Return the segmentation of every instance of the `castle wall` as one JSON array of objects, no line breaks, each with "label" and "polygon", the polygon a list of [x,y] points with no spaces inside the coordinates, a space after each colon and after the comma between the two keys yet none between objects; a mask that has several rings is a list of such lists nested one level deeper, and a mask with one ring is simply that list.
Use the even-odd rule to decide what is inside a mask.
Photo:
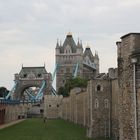
[{"label": "castle wall", "polygon": [[44,97],[44,117],[45,117],[49,118],[47,119],[52,118],[50,119],[54,118],[52,119],[56,118],[60,118],[61,114],[61,102],[63,97],[61,96],[46,95]]},{"label": "castle wall", "polygon": [[18,119],[25,118],[27,117],[27,113],[29,108],[29,104],[17,103],[9,103],[1,101],[0,106],[0,124],[8,123],[14,121]]},{"label": "castle wall", "polygon": [[[120,109],[119,113],[120,119],[119,117],[120,131],[120,140],[125,140],[123,139],[131,140],[135,140],[140,139],[139,126],[140,121],[139,118],[139,94],[140,90],[139,85],[139,78],[140,80],[139,73],[139,60],[140,50],[139,52],[140,46],[140,34],[135,33],[131,33],[131,34],[126,35],[121,38],[122,40],[121,42],[117,43],[118,47],[118,71],[119,91],[119,101]],[[136,58],[138,60],[133,60]],[[134,76],[136,73],[136,77]],[[136,82],[136,86],[135,84]],[[136,98],[136,102],[135,100]]]},{"label": "castle wall", "polygon": [[91,80],[89,83],[90,86],[88,87],[90,88],[89,92],[91,100],[90,103],[90,114],[91,112],[90,119],[90,123],[88,135],[90,137],[96,138],[99,137],[110,137],[111,131],[111,97],[111,91],[110,89],[111,85],[111,81],[109,80],[98,79],[96,80]]},{"label": "castle wall", "polygon": [[5,120],[5,110],[6,108],[5,103],[4,105],[1,101],[0,106],[0,124],[4,124]]},{"label": "castle wall", "polygon": [[[95,138],[100,137],[105,137],[107,138],[113,136],[116,140],[119,136],[118,111],[118,106],[119,102],[118,95],[118,80],[116,79],[93,79],[95,80],[90,80],[88,83],[87,89],[75,88],[71,90],[70,95],[69,97],[60,98],[60,96],[45,96],[44,104],[45,106],[44,111],[44,115],[48,118],[61,118],[65,120],[69,121],[85,126],[87,129],[87,136]],[[59,105],[59,107],[56,106]]]},{"label": "castle wall", "polygon": [[68,120],[81,125],[86,126],[87,126],[88,118],[87,120],[89,113],[88,115],[87,101],[88,103],[87,95],[87,91],[86,93],[85,88],[83,92],[80,88],[73,88],[75,89],[71,90],[70,95],[71,96],[63,98],[62,102],[62,106],[61,111],[62,111],[62,115],[61,117],[66,120]]}]

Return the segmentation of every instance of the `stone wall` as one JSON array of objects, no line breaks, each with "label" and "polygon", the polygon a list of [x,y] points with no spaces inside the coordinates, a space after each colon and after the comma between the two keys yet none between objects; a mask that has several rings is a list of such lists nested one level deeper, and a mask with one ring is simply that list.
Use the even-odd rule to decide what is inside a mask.
[{"label": "stone wall", "polygon": [[107,138],[113,136],[115,140],[116,139],[117,139],[119,134],[118,113],[118,81],[115,77],[114,79],[107,78],[105,79],[98,79],[90,80],[88,83],[87,89],[75,88],[71,90],[70,95],[71,96],[62,98],[62,96],[45,96],[44,105],[44,115],[48,118],[62,118],[62,119],[76,123],[86,127],[87,129],[87,136],[95,138],[100,137],[105,137]]},{"label": "stone wall", "polygon": [[139,75],[140,67],[140,34],[138,33],[131,33],[121,37],[121,42],[117,42],[118,50],[118,72],[119,92],[120,110],[119,114],[120,118],[119,117],[120,131],[120,140],[125,140],[123,139],[131,140],[135,140],[140,139],[139,126],[140,121],[139,116],[139,111],[140,107],[139,96],[140,88],[139,84],[140,80],[140,73]]},{"label": "stone wall", "polygon": [[31,106],[30,104],[22,103],[16,102],[18,103],[14,102],[10,101],[12,102],[5,101],[7,102],[3,101],[1,101],[0,106],[0,124],[8,123],[14,121],[18,119],[25,118],[27,117],[27,113],[29,109]]},{"label": "stone wall", "polygon": [[44,98],[44,117],[47,117],[48,119],[51,118],[51,119],[54,118],[52,119],[59,118],[60,118],[61,114],[61,102],[63,97],[61,96],[47,95],[45,95]]},{"label": "stone wall", "polygon": [[93,138],[102,137],[110,137],[111,133],[111,99],[111,89],[110,91],[111,86],[111,82],[110,80],[96,79],[97,80],[92,80],[89,82],[90,88],[89,86],[90,91],[89,89],[90,98],[92,99],[90,102],[90,114],[91,112],[90,119],[90,128],[88,134],[89,132],[89,137],[95,137]]},{"label": "stone wall", "polygon": [[63,98],[61,108],[62,115],[61,118],[65,119],[84,126],[87,126],[88,118],[88,114],[87,101],[88,103],[87,95],[87,91],[86,93],[85,89],[76,88],[72,90],[71,89],[70,95],[69,97]]},{"label": "stone wall", "polygon": [[5,113],[6,107],[4,103],[0,102],[0,124],[4,124],[5,118]]},{"label": "stone wall", "polygon": [[12,105],[8,104],[6,107],[5,118],[5,123],[8,123],[14,121],[18,119],[26,118],[27,116],[28,108],[28,104],[16,104]]}]

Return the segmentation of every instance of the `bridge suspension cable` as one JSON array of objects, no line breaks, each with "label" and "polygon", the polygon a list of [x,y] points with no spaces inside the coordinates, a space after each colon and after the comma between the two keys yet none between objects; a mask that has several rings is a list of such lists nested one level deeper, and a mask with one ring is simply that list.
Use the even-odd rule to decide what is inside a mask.
[{"label": "bridge suspension cable", "polygon": [[78,71],[79,63],[77,63],[75,69],[74,74],[73,72],[73,77],[76,78],[77,76]]},{"label": "bridge suspension cable", "polygon": [[11,92],[10,90],[9,92],[5,98],[6,100],[10,98],[8,97],[12,97],[12,95],[14,92],[17,85],[17,83],[16,81],[12,89],[11,88]]},{"label": "bridge suspension cable", "polygon": [[57,93],[56,91],[53,87],[53,85],[51,89],[52,95],[55,95],[56,97]]},{"label": "bridge suspension cable", "polygon": [[58,64],[56,64],[55,67],[54,71],[52,75],[52,84],[53,82],[58,68]]},{"label": "bridge suspension cable", "polygon": [[28,89],[26,89],[25,92],[27,93],[31,100],[34,100],[35,98],[35,96],[31,93],[32,91]]},{"label": "bridge suspension cable", "polygon": [[43,89],[45,88],[46,84],[45,80],[43,80],[42,83],[42,85],[40,89],[35,98],[35,100],[40,99],[38,98],[43,97]]}]

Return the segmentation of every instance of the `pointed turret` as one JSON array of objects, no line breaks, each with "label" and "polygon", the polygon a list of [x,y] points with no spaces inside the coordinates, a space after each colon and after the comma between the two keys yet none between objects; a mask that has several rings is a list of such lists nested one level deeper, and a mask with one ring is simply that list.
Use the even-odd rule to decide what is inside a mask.
[{"label": "pointed turret", "polygon": [[96,72],[98,75],[99,71],[99,58],[98,53],[95,49],[95,54],[94,61],[96,68]]},{"label": "pointed turret", "polygon": [[83,54],[83,50],[82,43],[81,44],[78,37],[77,48],[77,53],[79,53]]},{"label": "pointed turret", "polygon": [[78,37],[77,47],[81,47],[81,45],[79,41],[79,39]]},{"label": "pointed turret", "polygon": [[59,48],[60,44],[59,46],[59,39],[57,39],[56,48]]},{"label": "pointed turret", "polygon": [[82,50],[83,48],[82,41],[81,39],[80,43]]},{"label": "pointed turret", "polygon": [[98,53],[95,49],[95,58],[98,58],[99,59]]},{"label": "pointed turret", "polygon": [[59,40],[57,38],[56,49],[55,47],[56,53],[57,54],[61,53],[60,52],[60,49]]},{"label": "pointed turret", "polygon": [[84,52],[84,57],[88,56],[93,63],[94,61],[94,57],[91,50],[89,45],[87,44],[86,48]]}]

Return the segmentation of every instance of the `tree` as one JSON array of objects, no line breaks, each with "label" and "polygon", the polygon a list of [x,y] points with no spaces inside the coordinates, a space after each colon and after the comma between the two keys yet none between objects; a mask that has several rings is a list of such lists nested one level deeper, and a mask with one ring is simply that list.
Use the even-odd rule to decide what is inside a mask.
[{"label": "tree", "polygon": [[62,96],[65,97],[69,96],[70,90],[76,87],[85,87],[83,88],[87,87],[87,80],[79,77],[75,77],[77,78],[71,78],[67,80],[64,87],[60,87],[58,91],[59,96],[60,95],[64,95]]},{"label": "tree", "polygon": [[65,97],[69,96],[68,91],[65,87],[60,87],[58,91],[58,95],[63,95],[61,96]]},{"label": "tree", "polygon": [[0,87],[0,97],[4,97],[2,98],[6,97],[9,91],[4,87]]}]

